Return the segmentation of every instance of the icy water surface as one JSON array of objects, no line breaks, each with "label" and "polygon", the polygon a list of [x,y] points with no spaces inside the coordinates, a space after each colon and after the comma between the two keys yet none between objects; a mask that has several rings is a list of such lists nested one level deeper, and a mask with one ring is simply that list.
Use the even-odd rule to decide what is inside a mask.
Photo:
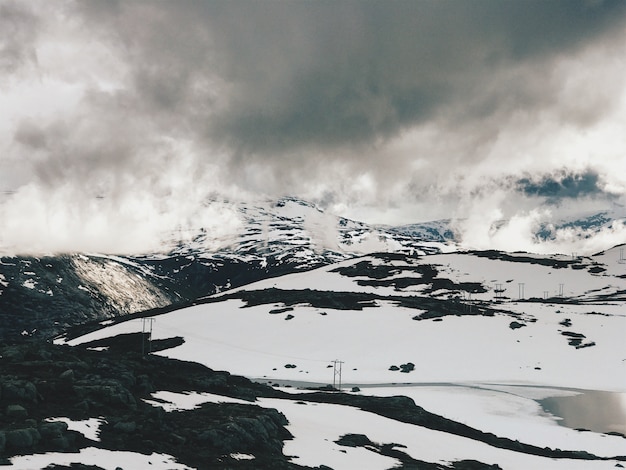
[{"label": "icy water surface", "polygon": [[626,392],[589,391],[585,391],[579,394],[572,396],[550,397],[539,401],[544,410],[559,418],[559,424],[574,429],[584,429],[601,433],[616,432],[626,435]]}]

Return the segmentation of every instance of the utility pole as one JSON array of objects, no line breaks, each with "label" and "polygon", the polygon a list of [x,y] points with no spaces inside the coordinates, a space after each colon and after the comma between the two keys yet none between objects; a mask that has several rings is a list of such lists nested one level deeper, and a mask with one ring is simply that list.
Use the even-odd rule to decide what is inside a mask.
[{"label": "utility pole", "polygon": [[[342,376],[342,365],[345,361],[335,360],[331,362],[333,362],[334,369],[333,380],[333,388],[341,390]],[[338,387],[336,386],[337,384],[337,378],[338,380]]]},{"label": "utility pole", "polygon": [[[146,355],[145,338],[146,332],[148,332],[148,354],[152,353],[151,352],[151,344],[153,324],[155,320],[154,318],[147,318],[143,317],[142,320],[142,336],[141,334],[142,342],[142,357]],[[146,323],[149,323],[148,328],[146,328]]]},{"label": "utility pole", "polygon": [[503,298],[505,296],[503,295],[506,290],[507,289],[503,289],[503,284],[496,283],[495,286],[494,292],[495,294],[495,299],[496,301]]},{"label": "utility pole", "polygon": [[565,284],[561,283],[559,285],[559,297],[563,297],[564,295],[564,285]]},{"label": "utility pole", "polygon": [[519,298],[520,300],[524,299],[524,283],[518,283],[519,291]]}]

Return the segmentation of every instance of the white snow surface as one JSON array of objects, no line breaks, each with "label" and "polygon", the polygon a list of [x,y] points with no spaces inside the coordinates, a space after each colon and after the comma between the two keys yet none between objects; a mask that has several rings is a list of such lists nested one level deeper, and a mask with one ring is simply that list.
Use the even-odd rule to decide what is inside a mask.
[{"label": "white snow surface", "polygon": [[235,460],[254,460],[255,458],[255,456],[250,454],[236,453],[232,453],[228,455]]},{"label": "white snow surface", "polygon": [[[175,358],[200,362],[210,367],[250,377],[330,383],[333,377],[329,366],[334,359],[343,360],[343,381],[358,384],[406,381],[463,383],[470,382],[525,384],[598,390],[625,391],[626,387],[623,377],[626,372],[626,352],[620,347],[626,328],[626,312],[621,301],[599,300],[593,289],[612,294],[626,289],[626,279],[592,274],[583,269],[556,269],[541,265],[481,258],[468,254],[447,254],[424,257],[403,266],[409,268],[418,262],[436,265],[442,276],[457,282],[481,282],[485,285],[495,279],[511,279],[516,288],[518,279],[539,284],[550,278],[565,280],[567,298],[578,300],[577,304],[558,304],[554,298],[543,302],[523,302],[515,298],[487,305],[501,312],[491,316],[474,315],[446,316],[439,321],[413,319],[424,310],[399,306],[383,297],[417,295],[391,286],[379,287],[361,286],[357,283],[363,277],[349,277],[330,271],[362,261],[381,263],[379,259],[365,257],[314,270],[261,281],[229,292],[261,290],[273,287],[284,290],[309,289],[330,292],[366,292],[382,296],[361,310],[340,310],[293,304],[293,310],[273,315],[268,312],[285,307],[282,303],[246,307],[242,300],[216,297],[209,302],[158,316],[153,326],[153,340],[181,336],[186,340],[181,346],[156,353]],[[74,345],[123,333],[140,332],[142,322],[128,321],[107,327],[68,342]],[[579,349],[569,344],[564,332],[585,335],[583,344],[596,345]],[[415,363],[415,370],[409,375],[388,369],[409,362]],[[459,291],[440,292],[442,299],[459,297]],[[491,301],[493,292],[471,295]],[[512,320],[525,324],[523,328],[511,329]],[[402,262],[393,261],[391,267],[403,268]],[[398,277],[395,271],[389,279]]]},{"label": "white snow surface", "polygon": [[167,412],[187,410],[195,409],[204,403],[226,403],[249,404],[253,404],[253,402],[209,393],[202,393],[194,392],[180,393],[165,391],[159,391],[151,394],[154,400],[144,399],[144,402],[156,407],[161,407]]},{"label": "white snow surface", "polygon": [[51,422],[65,422],[68,426],[68,430],[72,430],[77,431],[84,435],[88,439],[95,441],[99,441],[100,426],[104,423],[104,420],[100,418],[92,418],[84,420],[74,420],[64,417],[59,417],[57,418],[47,418],[46,421]]},{"label": "white snow surface", "polygon": [[[478,257],[470,253],[446,254],[392,261],[371,255],[306,272],[268,279],[215,296],[201,304],[155,317],[153,340],[181,336],[186,340],[182,345],[156,354],[203,363],[209,367],[274,383],[314,382],[324,384],[333,382],[333,359],[342,360],[342,380],[346,388],[359,385],[363,394],[382,396],[405,395],[427,410],[480,430],[541,447],[586,451],[608,459],[604,461],[550,459],[497,448],[473,440],[404,423],[346,406],[308,403],[279,399],[261,399],[253,403],[212,394],[157,392],[148,403],[169,410],[192,409],[206,402],[236,402],[275,408],[286,415],[294,439],[285,442],[284,451],[294,463],[311,466],[328,465],[336,470],[357,468],[386,469],[398,464],[398,460],[381,455],[370,449],[341,446],[334,442],[347,433],[364,434],[375,443],[396,443],[407,447],[397,448],[418,460],[445,464],[458,460],[473,459],[507,469],[609,469],[620,463],[612,457],[626,456],[626,438],[591,432],[581,432],[559,425],[559,418],[545,412],[536,400],[547,397],[576,395],[589,390],[613,391],[626,414],[626,352],[622,346],[626,327],[624,300],[626,266],[616,263],[615,248],[595,257],[574,260],[578,268],[545,266],[546,257],[535,257],[538,263]],[[307,303],[288,305],[282,302],[248,306],[242,299],[225,297],[273,288],[287,292],[308,289],[327,293],[358,292],[376,295],[374,304],[351,310],[314,307]],[[379,287],[358,285],[372,278],[366,275],[351,277],[334,271],[361,262],[387,269],[386,282],[408,277],[419,281],[422,275],[415,267],[427,264],[437,269],[439,278],[452,280],[453,287],[432,292],[428,283],[399,288],[390,283]],[[469,294],[456,286],[463,282],[480,282],[488,291],[471,293],[472,305],[466,304],[468,314],[414,320],[428,310],[400,306],[391,297],[421,296],[452,301],[468,300]],[[75,345],[124,333],[142,331],[140,320],[113,324],[74,340],[57,339]],[[507,287],[506,298],[495,303],[493,290],[498,283]],[[409,374],[389,369],[410,362],[416,366]],[[582,348],[568,342],[578,333]],[[478,314],[483,307],[495,310],[491,316]],[[566,262],[568,256],[553,256],[553,262]],[[510,256],[532,258],[527,253]],[[524,326],[512,329],[512,321]],[[290,388],[291,393],[307,393]]]},{"label": "white snow surface", "polygon": [[[297,398],[305,398],[308,391],[282,388],[298,395],[294,400],[272,399],[260,399],[254,403],[208,393],[187,393],[157,392],[152,395],[159,401],[145,401],[168,411],[193,409],[203,403],[239,403],[278,409],[289,419],[288,429],[294,436],[294,440],[285,441],[285,454],[295,456],[294,463],[312,466],[326,465],[335,468],[390,468],[399,462],[360,448],[356,449],[338,445],[334,442],[347,433],[364,434],[375,443],[395,443],[407,445],[416,440],[430,442],[437,450],[415,445],[409,447],[411,456],[417,459],[441,462],[471,458],[486,462],[496,462],[506,468],[560,468],[597,468],[611,468],[605,463],[587,462],[590,466],[586,467],[581,463],[565,459],[553,465],[553,460],[497,449],[456,436],[444,437],[444,433],[402,423],[351,407],[305,402]],[[377,386],[367,387],[359,393],[383,397],[408,396],[426,410],[486,432],[540,447],[546,446],[566,450],[583,450],[608,459],[626,453],[626,444],[622,437],[589,432],[580,432],[558,425],[555,417],[544,412],[535,399],[556,396],[568,396],[580,393],[571,390],[490,385],[467,385],[442,384],[438,385]],[[445,451],[447,444],[457,451],[452,454]],[[626,393],[622,399],[626,413]],[[437,438],[445,441],[436,444]]]},{"label": "white snow surface", "polygon": [[[290,423],[287,428],[294,436],[293,440],[285,442],[284,454],[294,456],[293,463],[311,466],[327,465],[336,470],[362,468],[387,470],[400,463],[394,459],[385,457],[364,448],[352,448],[338,445],[334,441],[349,433],[364,434],[374,443],[394,443],[406,446],[397,448],[417,460],[446,464],[458,460],[473,459],[489,464],[498,464],[504,469],[518,470],[537,469],[614,469],[618,460],[596,461],[546,458],[500,449],[469,439],[400,422],[351,407],[329,404],[313,403],[301,404],[297,402],[274,399],[262,399],[263,404],[277,409],[286,415]],[[623,452],[626,448],[626,443],[613,443],[613,450]]]},{"label": "white snow surface", "polygon": [[124,451],[112,451],[88,446],[75,453],[49,453],[18,456],[10,458],[11,470],[26,470],[41,469],[53,464],[60,465],[70,465],[74,463],[97,466],[106,470],[114,470],[119,467],[126,469],[176,470],[192,470],[191,467],[177,463],[173,457],[165,454],[153,453],[149,455]]}]

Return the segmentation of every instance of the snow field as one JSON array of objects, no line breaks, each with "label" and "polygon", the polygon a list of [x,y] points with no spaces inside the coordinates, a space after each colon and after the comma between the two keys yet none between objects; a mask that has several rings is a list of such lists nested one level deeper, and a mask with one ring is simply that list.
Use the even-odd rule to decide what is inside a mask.
[{"label": "snow field", "polygon": [[[400,422],[348,406],[278,399],[263,398],[254,403],[211,394],[158,392],[152,395],[168,402],[154,402],[153,406],[160,406],[169,411],[194,407],[203,402],[219,403],[228,402],[252,404],[280,410],[289,420],[288,429],[295,438],[285,442],[284,454],[292,457],[294,463],[311,466],[328,465],[336,470],[362,468],[375,470],[391,468],[401,462],[364,448],[353,448],[339,445],[335,441],[347,434],[364,434],[373,442],[379,444],[399,443],[397,448],[418,460],[445,464],[456,460],[473,459],[488,463],[496,463],[506,469],[540,468],[545,469],[613,469],[618,461],[581,461],[569,459],[551,459],[500,449],[469,439]],[[535,400],[503,391],[453,386],[427,386],[423,387],[391,387],[369,388],[362,393],[380,396],[404,395],[411,397],[420,405],[431,411],[470,425],[482,423],[487,432],[494,432],[529,444],[548,445],[554,448],[584,450],[609,458],[626,453],[626,445],[623,438],[587,432],[582,433],[558,426],[550,417],[543,415]],[[534,396],[564,395],[572,392],[553,390],[535,390]],[[514,388],[523,393],[524,389]]]},{"label": "snow field", "polygon": [[[268,313],[275,305],[244,307],[240,300],[231,300],[199,305],[158,316],[153,327],[153,339],[181,336],[186,340],[181,346],[157,353],[172,358],[200,362],[212,368],[250,377],[330,383],[333,371],[327,367],[333,359],[343,360],[343,383],[436,382],[498,382],[619,391],[625,388],[626,361],[619,351],[626,328],[626,316],[574,315],[588,307],[561,305],[555,310],[548,306],[535,303],[511,305],[519,311],[520,318],[535,317],[537,321],[515,331],[508,326],[516,318],[509,315],[444,317],[442,321],[411,320],[420,311],[382,302],[380,307],[365,308],[361,311],[348,311],[296,306],[293,311],[273,315]],[[122,333],[141,332],[142,321],[130,321],[107,327],[68,343],[74,345]],[[595,341],[595,346],[576,350],[558,330],[585,333],[585,341]],[[415,370],[408,374],[390,371],[388,367],[408,362],[415,363]],[[572,327],[559,325],[565,318],[572,318]],[[293,319],[285,321],[286,315],[294,315]],[[284,368],[288,363],[296,368]]]},{"label": "snow field", "polygon": [[97,466],[106,470],[115,470],[116,468],[133,469],[169,470],[194,470],[187,466],[177,463],[174,458],[165,454],[152,453],[151,455],[122,451],[113,451],[91,447],[81,449],[78,453],[50,453],[19,456],[10,458],[12,470],[26,470],[41,469],[53,464],[69,466],[73,463]]},{"label": "snow field", "polygon": [[99,437],[100,427],[104,420],[100,418],[92,418],[85,420],[76,421],[65,417],[60,417],[58,418],[47,418],[46,421],[51,422],[65,422],[68,426],[68,430],[78,431],[88,439],[95,441],[100,441]]},{"label": "snow field", "polygon": [[[608,458],[626,454],[626,440],[620,437],[559,427],[558,419],[544,412],[536,399],[599,390],[626,393],[626,350],[623,339],[626,334],[626,314],[619,296],[600,302],[596,295],[626,290],[626,280],[615,276],[593,275],[586,271],[482,258],[467,254],[431,256],[409,261],[436,265],[440,277],[457,282],[481,282],[490,289],[502,283],[512,300],[488,306],[501,311],[492,317],[477,315],[447,316],[434,320],[413,320],[422,310],[400,307],[391,300],[376,300],[377,306],[354,310],[322,309],[300,304],[276,315],[268,312],[286,307],[283,302],[247,307],[242,300],[213,297],[213,301],[155,317],[153,339],[183,336],[185,344],[156,354],[205,364],[209,367],[276,383],[302,382],[333,383],[333,359],[343,360],[342,383],[361,386],[364,394],[384,396],[405,395],[429,411],[484,431],[536,446],[585,451]],[[285,443],[285,454],[294,456],[294,463],[312,466],[327,465],[335,469],[390,468],[400,462],[365,448],[342,447],[333,442],[347,433],[364,434],[377,443],[399,443],[407,448],[397,448],[418,460],[445,463],[469,458],[508,469],[614,469],[617,460],[595,461],[544,458],[495,448],[472,440],[409,425],[349,407],[324,404],[299,404],[289,400],[263,399],[254,404],[275,408],[286,414],[294,440]],[[308,289],[330,292],[370,292],[383,297],[409,295],[425,290],[425,286],[413,286],[402,292],[390,287],[359,287],[357,281],[368,277],[350,277],[329,271],[362,261],[400,268],[408,265],[401,261],[385,261],[372,256],[350,260],[311,271],[261,281],[233,291],[252,291],[275,287],[286,291]],[[232,400],[209,394],[185,394],[181,397],[163,392],[147,402],[170,410],[180,406],[194,407],[205,401],[222,402]],[[67,343],[73,345],[142,329],[141,319],[113,325]],[[562,283],[565,296],[585,301],[579,305],[517,301],[519,283],[524,283],[524,297],[543,297],[543,290],[554,296]],[[581,347],[577,349],[562,332],[582,334]],[[409,362],[416,366],[410,374],[388,369]],[[483,294],[472,294],[472,299],[492,300],[493,290]],[[387,277],[420,277],[419,273],[404,271]],[[459,291],[441,291],[441,298],[460,295]],[[513,320],[525,326],[512,329]]]}]

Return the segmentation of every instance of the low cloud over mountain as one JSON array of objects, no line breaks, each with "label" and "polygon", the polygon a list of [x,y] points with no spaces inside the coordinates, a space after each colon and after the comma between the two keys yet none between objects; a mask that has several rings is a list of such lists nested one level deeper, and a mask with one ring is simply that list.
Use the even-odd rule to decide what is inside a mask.
[{"label": "low cloud over mountain", "polygon": [[[338,214],[373,222],[400,224],[449,217],[483,223],[467,214],[493,211],[508,219],[553,209],[566,199],[600,210],[625,201],[626,181],[622,171],[626,146],[621,124],[626,119],[624,48],[626,7],[619,1],[480,1],[469,4],[449,1],[402,2],[315,2],[187,1],[172,3],[130,2],[25,2],[0,1],[0,108],[0,191],[11,191],[0,200],[0,217],[11,222],[0,228],[0,245],[23,249],[79,250],[88,247],[102,251],[131,250],[155,243],[161,232],[209,221],[212,228],[237,223],[231,214],[218,213],[207,203],[217,195],[237,200],[289,194],[311,200]],[[490,226],[468,226],[467,243]]]}]

